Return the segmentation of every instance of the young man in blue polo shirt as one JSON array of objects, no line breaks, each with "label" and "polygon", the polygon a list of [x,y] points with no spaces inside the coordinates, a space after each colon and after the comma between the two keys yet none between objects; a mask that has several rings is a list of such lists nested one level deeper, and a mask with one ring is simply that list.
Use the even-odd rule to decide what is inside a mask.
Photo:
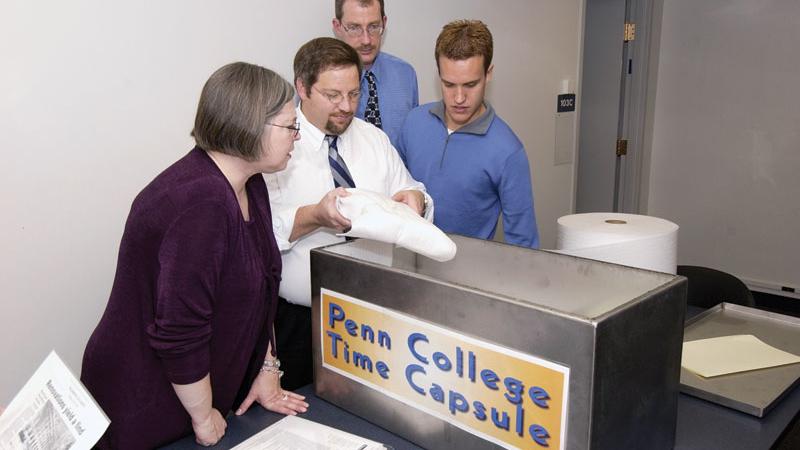
[{"label": "young man in blue polo shirt", "polygon": [[418,106],[418,85],[415,71],[411,65],[401,59],[380,50],[387,21],[384,6],[384,0],[335,0],[335,17],[333,21],[333,29],[337,38],[345,42],[356,50],[364,67],[360,79],[361,94],[356,116],[382,129],[388,136],[392,144],[396,146],[400,128],[408,112]]},{"label": "young man in blue polo shirt", "polygon": [[507,243],[536,248],[539,244],[528,159],[522,143],[484,98],[486,86],[491,79],[493,46],[491,33],[481,21],[458,20],[445,25],[437,40],[435,54],[441,82],[442,101],[422,105],[409,113],[403,126],[396,147],[413,177],[423,183],[436,204],[434,223],[444,231],[485,239],[493,239],[498,218],[502,211],[504,236]]}]

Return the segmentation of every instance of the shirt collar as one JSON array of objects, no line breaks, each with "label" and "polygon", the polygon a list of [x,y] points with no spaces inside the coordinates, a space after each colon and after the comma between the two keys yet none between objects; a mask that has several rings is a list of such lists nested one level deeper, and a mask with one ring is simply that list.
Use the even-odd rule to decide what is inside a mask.
[{"label": "shirt collar", "polygon": [[[381,59],[382,52],[378,52],[374,61],[372,65],[368,70],[374,74],[376,80],[380,80],[382,75],[382,63],[381,65],[382,57]],[[364,80],[367,70],[368,69],[364,68],[361,74],[361,80]]]},{"label": "shirt collar", "polygon": [[[305,140],[314,148],[323,148],[323,144],[324,141],[327,134],[308,121],[301,109],[299,104],[296,109],[297,116],[300,126],[301,140]],[[348,140],[347,139],[353,126],[352,122],[345,131],[339,135],[338,144]],[[353,121],[357,120],[354,116]],[[327,149],[327,143],[324,147]]]},{"label": "shirt collar", "polygon": [[[495,111],[489,102],[484,100],[484,105],[486,109],[483,114],[473,121],[462,127],[454,131],[454,133],[466,133],[480,135],[485,135],[495,116]],[[445,110],[444,102],[441,101],[431,106],[430,113],[437,117],[446,127]]]},{"label": "shirt collar", "polygon": [[300,105],[297,105],[296,112],[300,126],[301,140],[305,140],[310,143],[313,148],[320,148],[325,137],[325,133],[307,120],[301,109]]}]

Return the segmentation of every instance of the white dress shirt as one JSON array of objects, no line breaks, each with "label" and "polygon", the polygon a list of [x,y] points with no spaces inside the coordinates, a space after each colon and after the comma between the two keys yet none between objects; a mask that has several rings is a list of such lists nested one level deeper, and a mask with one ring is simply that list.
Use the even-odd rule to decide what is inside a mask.
[{"label": "white dress shirt", "polygon": [[[301,137],[296,143],[286,170],[264,175],[269,191],[275,237],[281,251],[283,267],[279,295],[291,303],[310,306],[311,300],[310,261],[310,249],[344,241],[344,237],[338,237],[334,229],[320,228],[300,238],[294,242],[289,242],[297,210],[301,206],[317,204],[325,194],[334,189],[334,185],[328,160],[328,147],[324,133],[309,122],[298,106],[297,113]],[[357,187],[391,196],[402,190],[421,190],[425,196],[428,205],[425,218],[432,222],[433,212],[433,201],[425,192],[425,186],[412,178],[386,134],[376,127],[355,117],[351,124],[337,139],[338,153],[345,162]]]}]

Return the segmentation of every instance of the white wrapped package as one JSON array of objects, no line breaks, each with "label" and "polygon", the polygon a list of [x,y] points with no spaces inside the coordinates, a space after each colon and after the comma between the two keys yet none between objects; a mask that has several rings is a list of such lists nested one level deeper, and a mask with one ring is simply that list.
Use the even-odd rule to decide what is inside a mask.
[{"label": "white wrapped package", "polygon": [[393,200],[385,195],[370,191],[356,188],[347,190],[350,196],[337,198],[337,209],[345,217],[351,221],[352,227],[347,233],[339,234],[343,236],[366,238],[397,245],[441,262],[448,261],[455,257],[457,249],[455,244],[447,235],[434,225],[421,217],[407,205]]}]

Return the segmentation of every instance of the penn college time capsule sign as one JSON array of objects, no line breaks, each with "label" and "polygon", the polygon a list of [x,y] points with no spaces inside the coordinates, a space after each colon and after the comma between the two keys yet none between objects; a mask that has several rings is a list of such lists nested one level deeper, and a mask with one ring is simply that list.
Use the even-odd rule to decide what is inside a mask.
[{"label": "penn college time capsule sign", "polygon": [[441,419],[498,445],[511,448],[526,448],[532,445],[556,449],[563,448],[569,368],[446,329],[336,292],[321,289],[323,319],[320,337],[323,367],[370,387],[409,406]]},{"label": "penn college time capsule sign", "polygon": [[444,264],[390,245],[362,239],[311,250],[314,369],[316,395],[428,449],[607,449],[630,448],[671,449],[674,443],[686,283],[681,277],[453,235],[459,255]]}]

